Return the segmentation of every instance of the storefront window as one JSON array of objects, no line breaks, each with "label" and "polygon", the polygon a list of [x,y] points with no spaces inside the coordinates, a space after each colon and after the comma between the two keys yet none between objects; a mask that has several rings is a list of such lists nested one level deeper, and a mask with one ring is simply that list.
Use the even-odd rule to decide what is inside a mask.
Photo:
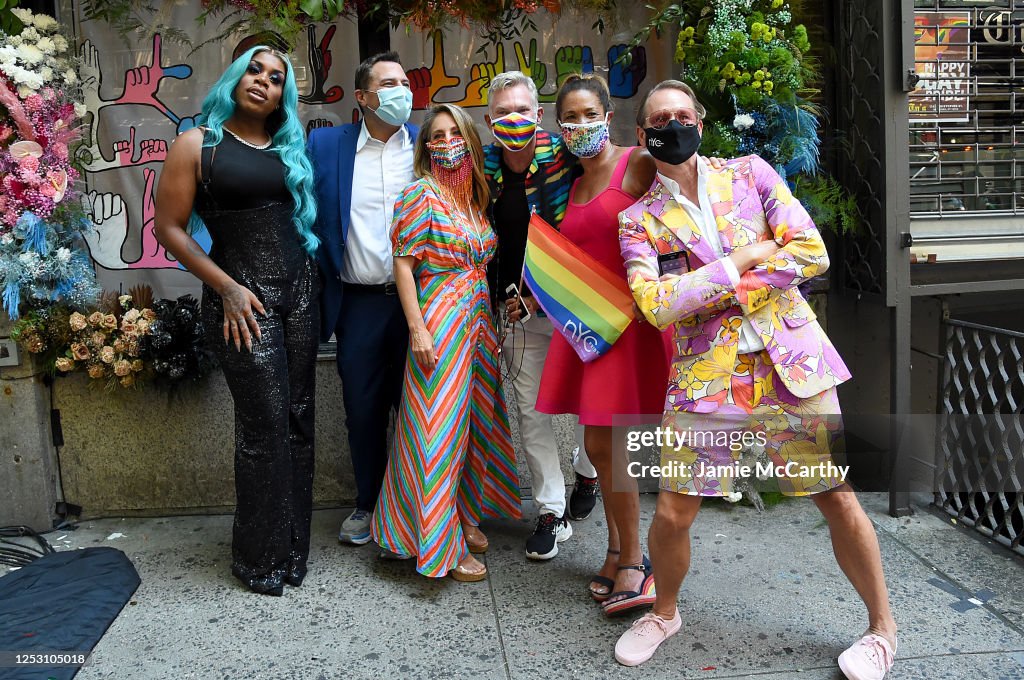
[{"label": "storefront window", "polygon": [[920,82],[910,97],[910,164],[911,212],[917,215],[963,214],[973,212],[1024,213],[1024,0],[915,0],[915,60]]}]

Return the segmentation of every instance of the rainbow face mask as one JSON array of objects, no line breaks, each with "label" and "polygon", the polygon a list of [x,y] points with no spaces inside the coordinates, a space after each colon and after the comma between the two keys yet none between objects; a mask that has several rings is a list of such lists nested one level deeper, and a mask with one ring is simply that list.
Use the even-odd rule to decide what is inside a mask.
[{"label": "rainbow face mask", "polygon": [[528,118],[517,112],[513,112],[499,118],[492,120],[491,127],[496,141],[509,151],[516,152],[520,151],[528,146],[536,134],[537,122]]},{"label": "rainbow face mask", "polygon": [[447,170],[454,170],[463,165],[470,156],[470,151],[464,138],[455,137],[449,140],[443,140],[427,143],[426,147],[430,155],[431,162],[436,165]]},{"label": "rainbow face mask", "polygon": [[579,158],[591,158],[598,155],[606,146],[609,140],[609,130],[606,113],[605,120],[586,123],[559,123],[563,139],[570,152]]}]

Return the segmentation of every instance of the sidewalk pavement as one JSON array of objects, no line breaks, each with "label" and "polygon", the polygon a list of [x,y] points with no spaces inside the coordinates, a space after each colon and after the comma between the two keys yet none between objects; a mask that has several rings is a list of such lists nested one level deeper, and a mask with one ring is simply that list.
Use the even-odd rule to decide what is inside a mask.
[{"label": "sidewalk pavement", "polygon": [[[693,566],[679,601],[685,627],[646,664],[630,670],[613,661],[613,644],[632,619],[607,620],[586,593],[588,578],[604,557],[605,524],[600,506],[589,520],[573,523],[574,534],[551,562],[527,561],[522,550],[533,520],[484,525],[491,547],[485,557],[490,578],[470,584],[418,576],[412,563],[379,560],[375,546],[340,545],[335,538],[343,510],[316,511],[309,575],[301,589],[287,588],[283,598],[259,596],[246,591],[229,573],[230,516],[87,520],[75,531],[48,535],[60,550],[99,545],[118,547],[134,561],[143,583],[96,648],[91,663],[78,674],[78,680],[105,678],[358,679],[394,678],[403,680],[587,678],[738,678],[822,680],[841,677],[834,660],[867,626],[862,604],[833,559],[826,526],[810,501],[792,498],[763,513],[714,501],[704,505],[693,530]],[[1024,679],[1024,559],[929,510],[921,498],[913,517],[888,518],[884,494],[861,494],[861,500],[878,529],[894,612],[901,627],[897,662],[889,678]],[[655,496],[645,495],[641,503],[644,532],[652,519]]]}]

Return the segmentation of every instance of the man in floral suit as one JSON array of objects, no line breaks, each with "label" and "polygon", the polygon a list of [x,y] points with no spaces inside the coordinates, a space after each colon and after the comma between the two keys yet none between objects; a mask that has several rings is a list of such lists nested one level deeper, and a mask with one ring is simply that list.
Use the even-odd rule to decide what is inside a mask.
[{"label": "man in floral suit", "polygon": [[837,561],[868,608],[869,626],[864,636],[839,656],[839,666],[849,679],[882,679],[891,667],[897,644],[877,538],[871,524],[845,479],[847,469],[833,464],[833,448],[840,439],[841,419],[836,387],[851,375],[796,285],[827,270],[829,262],[823,241],[809,216],[777,173],[757,155],[734,159],[716,172],[697,156],[705,111],[687,84],[668,80],[655,86],[639,105],[638,137],[654,157],[659,173],[649,192],[620,215],[620,245],[634,299],[647,320],[661,329],[674,327],[676,349],[666,397],[665,427],[686,438],[669,440],[662,448],[662,465],[675,472],[663,479],[649,541],[657,598],[653,611],[634,623],[616,644],[616,658],[625,665],[637,665],[649,659],[663,640],[679,631],[678,593],[691,561],[689,531],[704,496],[728,496],[758,469],[775,478],[783,494],[811,495],[828,523]]}]

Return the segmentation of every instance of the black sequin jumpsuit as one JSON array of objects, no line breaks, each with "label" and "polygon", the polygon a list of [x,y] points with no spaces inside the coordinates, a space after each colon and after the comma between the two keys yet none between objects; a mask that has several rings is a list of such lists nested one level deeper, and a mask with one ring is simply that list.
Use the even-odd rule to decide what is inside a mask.
[{"label": "black sequin jumpsuit", "polygon": [[314,462],[314,419],[315,363],[318,346],[318,278],[316,263],[303,248],[291,218],[294,203],[285,183],[284,165],[275,151],[250,148],[226,133],[217,148],[202,148],[202,182],[195,207],[213,238],[210,258],[237,282],[251,290],[262,303],[268,316],[256,314],[263,340],[253,340],[253,353],[223,341],[223,308],[220,296],[208,286],[203,287],[202,313],[209,346],[215,351],[234,401],[236,505],[232,546],[232,572],[252,589],[267,592],[279,587],[284,577],[299,568],[304,575],[309,548]]}]

